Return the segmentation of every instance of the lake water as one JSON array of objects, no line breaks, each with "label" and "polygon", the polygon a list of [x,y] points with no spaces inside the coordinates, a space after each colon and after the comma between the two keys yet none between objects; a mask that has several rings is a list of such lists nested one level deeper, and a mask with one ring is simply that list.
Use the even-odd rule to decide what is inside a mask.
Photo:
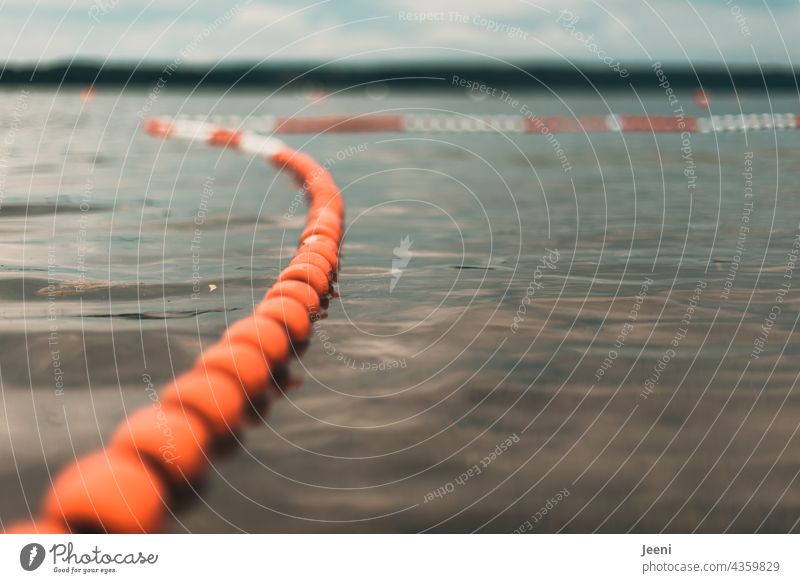
[{"label": "lake water", "polygon": [[[798,531],[799,409],[796,327],[800,313],[800,273],[793,269],[800,242],[800,131],[694,135],[562,134],[549,141],[543,136],[418,134],[290,136],[284,140],[327,164],[346,200],[348,226],[337,293],[303,357],[290,368],[304,382],[258,423],[248,428],[236,453],[216,463],[198,499],[170,521],[174,532],[509,532]],[[0,383],[0,518],[4,523],[36,512],[54,472],[78,455],[99,447],[126,413],[148,402],[147,382],[160,386],[191,365],[198,352],[232,322],[247,314],[286,263],[304,222],[304,207],[293,209],[297,188],[287,176],[236,153],[150,138],[140,130],[140,114],[310,114],[379,111],[518,114],[519,105],[452,95],[334,96],[318,106],[295,94],[164,92],[151,104],[146,89],[103,93],[84,107],[76,91],[0,92]],[[671,113],[665,95],[591,97],[538,93],[513,96],[538,114]],[[715,99],[712,113],[800,111],[796,97],[743,97]],[[703,114],[687,101],[686,113]]]}]

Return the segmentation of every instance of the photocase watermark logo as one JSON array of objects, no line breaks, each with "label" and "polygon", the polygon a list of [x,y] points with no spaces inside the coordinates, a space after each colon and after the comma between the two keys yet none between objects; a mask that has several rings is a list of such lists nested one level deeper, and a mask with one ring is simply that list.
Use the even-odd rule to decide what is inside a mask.
[{"label": "photocase watermark logo", "polygon": [[44,547],[37,543],[30,543],[23,547],[20,553],[20,563],[23,569],[27,571],[33,571],[40,567],[45,559],[46,553]]},{"label": "photocase watermark logo", "polygon": [[392,279],[390,283],[389,292],[391,294],[402,276],[404,270],[408,265],[413,256],[411,249],[413,242],[407,234],[400,240],[400,245],[393,250],[394,255],[391,272]]}]

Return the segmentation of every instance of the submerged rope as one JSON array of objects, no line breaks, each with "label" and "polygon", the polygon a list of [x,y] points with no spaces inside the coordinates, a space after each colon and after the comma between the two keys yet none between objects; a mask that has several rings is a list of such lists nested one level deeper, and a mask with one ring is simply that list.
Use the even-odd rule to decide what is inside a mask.
[{"label": "submerged rope", "polygon": [[307,155],[293,150],[280,141],[246,132],[231,131],[212,124],[187,121],[167,122],[151,118],[144,128],[150,135],[202,141],[212,145],[228,147],[266,159],[279,168],[289,170],[303,186],[309,198],[309,213],[295,256],[250,315],[230,326],[219,341],[200,354],[192,369],[180,375],[160,391],[158,401],[134,411],[116,429],[106,448],[80,457],[55,476],[38,518],[10,525],[7,533],[149,533],[162,531],[182,493],[190,489],[208,473],[210,459],[230,446],[248,416],[248,405],[265,406],[283,393],[277,379],[297,348],[309,340],[313,318],[319,312],[336,276],[343,231],[344,204],[339,190],[327,170]]}]

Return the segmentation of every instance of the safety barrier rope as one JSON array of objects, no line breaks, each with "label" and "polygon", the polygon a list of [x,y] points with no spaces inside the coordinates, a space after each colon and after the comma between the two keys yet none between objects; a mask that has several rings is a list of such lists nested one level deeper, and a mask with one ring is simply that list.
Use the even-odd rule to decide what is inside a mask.
[{"label": "safety barrier rope", "polygon": [[[713,132],[800,128],[800,114],[781,114],[693,117],[627,115],[530,117],[505,115],[460,116],[449,114],[368,114],[297,117],[256,116],[245,120],[237,116],[153,118],[146,122],[145,130],[152,135],[194,141],[236,149],[245,154],[261,157],[293,173],[309,197],[309,214],[295,255],[251,315],[228,328],[220,340],[200,355],[194,366],[160,391],[157,403],[132,412],[118,427],[106,448],[79,458],[55,477],[39,518],[10,525],[7,533],[159,532],[181,492],[199,481],[208,471],[210,459],[230,443],[245,421],[248,404],[281,396],[276,376],[291,358],[294,349],[310,339],[312,318],[318,313],[335,280],[343,232],[344,202],[328,170],[309,157],[264,134],[375,132],[499,132],[516,133],[577,132]],[[250,128],[240,131],[225,129],[225,125]]]},{"label": "safety barrier rope", "polygon": [[152,121],[166,129],[173,124],[182,129],[193,125],[222,125],[230,127],[244,127],[251,131],[266,134],[339,133],[477,133],[496,132],[526,134],[538,133],[593,132],[610,132],[703,133],[800,128],[800,114],[769,114],[715,115],[707,117],[664,115],[592,115],[572,117],[558,116],[422,114],[409,113],[405,114],[355,114],[281,117],[268,115],[243,118],[236,116],[181,116],[174,119],[164,118]]},{"label": "safety barrier rope", "polygon": [[55,476],[38,519],[12,524],[7,533],[148,533],[161,531],[182,494],[199,482],[209,470],[209,460],[229,446],[247,418],[249,406],[265,405],[282,394],[278,377],[296,348],[309,341],[313,318],[317,315],[334,282],[343,233],[344,205],[340,192],[327,170],[307,155],[293,150],[276,139],[194,122],[166,124],[159,120],[149,120],[144,129],[152,135],[189,140],[201,140],[211,145],[232,147],[246,154],[262,157],[294,174],[309,196],[309,213],[297,252],[251,315],[230,326],[219,341],[200,354],[193,368],[162,389],[155,404],[135,410],[119,425],[105,448],[81,457]]}]

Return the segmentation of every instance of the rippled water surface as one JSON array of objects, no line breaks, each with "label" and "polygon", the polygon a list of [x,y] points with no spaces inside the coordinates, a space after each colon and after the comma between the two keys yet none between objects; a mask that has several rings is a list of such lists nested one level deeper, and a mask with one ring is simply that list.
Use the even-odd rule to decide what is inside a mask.
[{"label": "rippled water surface", "polygon": [[[196,500],[170,522],[174,532],[431,531],[797,531],[800,515],[796,328],[800,304],[800,274],[794,271],[800,213],[800,133],[762,133],[717,135],[565,134],[554,136],[419,134],[290,136],[285,141],[325,162],[345,194],[348,227],[336,297],[292,373],[304,383],[242,434],[242,447],[216,464]],[[75,92],[0,93],[0,349],[2,400],[0,452],[0,517],[4,523],[37,511],[54,472],[79,454],[100,446],[127,411],[148,403],[147,380],[159,386],[190,366],[201,348],[215,340],[226,325],[246,315],[287,261],[305,219],[290,177],[235,153],[149,138],[140,131],[140,114],[304,114],[412,110],[515,114],[514,105],[451,96],[332,97],[320,106],[299,97],[238,93],[163,94],[151,105],[145,90],[103,94],[84,108]],[[538,114],[671,113],[664,96],[594,98],[533,94],[516,96]],[[797,111],[797,100],[745,97],[714,102],[714,113]]]}]

